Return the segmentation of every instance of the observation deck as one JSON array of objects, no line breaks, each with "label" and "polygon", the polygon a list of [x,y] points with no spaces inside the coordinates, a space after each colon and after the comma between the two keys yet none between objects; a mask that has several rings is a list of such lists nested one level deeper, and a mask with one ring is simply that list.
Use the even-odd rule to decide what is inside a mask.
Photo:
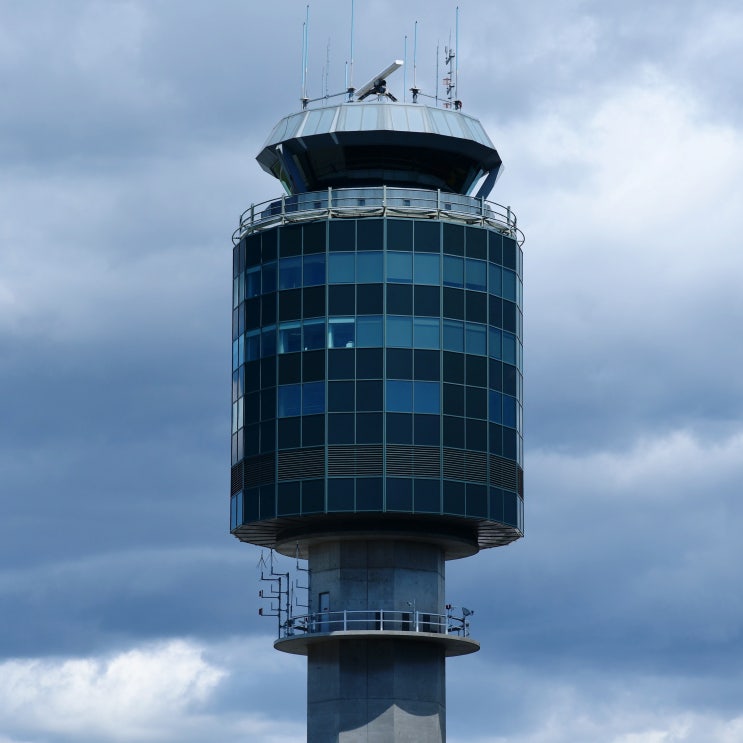
[{"label": "observation deck", "polygon": [[384,638],[393,639],[418,640],[443,646],[446,658],[478,652],[481,644],[469,637],[469,619],[418,611],[395,611],[381,610],[339,611],[319,612],[290,618],[280,626],[280,634],[274,645],[278,650],[297,655],[307,655],[309,646],[334,641]]}]

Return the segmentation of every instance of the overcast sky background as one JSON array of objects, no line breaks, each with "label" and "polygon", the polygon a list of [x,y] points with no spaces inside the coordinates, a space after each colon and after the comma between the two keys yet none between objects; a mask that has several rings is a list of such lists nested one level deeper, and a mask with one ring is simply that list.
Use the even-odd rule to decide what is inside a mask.
[{"label": "overcast sky background", "polygon": [[[6,0],[0,4],[0,588],[0,743],[210,743],[229,740],[294,743],[305,739],[305,660],[273,651],[274,620],[258,618],[257,551],[228,535],[230,368],[231,235],[240,211],[281,191],[253,160],[275,121],[299,107],[303,2]],[[743,374],[743,7],[733,0],[587,1],[460,0],[460,92],[465,112],[480,118],[506,162],[492,199],[513,206],[525,235],[526,539],[448,566],[448,598],[475,608],[473,631],[483,650],[448,663],[448,730],[451,743],[739,743],[743,738]],[[418,87],[433,91],[436,41],[448,42],[456,2],[356,0],[355,82],[361,83],[403,52],[403,38],[419,19]],[[311,5],[310,96],[322,95],[322,70],[330,37],[329,89],[343,89],[351,2],[326,0]],[[389,84],[402,97],[402,71]]]}]

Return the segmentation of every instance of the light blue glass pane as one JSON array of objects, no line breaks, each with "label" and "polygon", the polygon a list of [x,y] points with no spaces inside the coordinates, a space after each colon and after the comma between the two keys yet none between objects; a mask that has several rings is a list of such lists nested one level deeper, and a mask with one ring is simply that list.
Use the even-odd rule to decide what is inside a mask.
[{"label": "light blue glass pane", "polygon": [[304,276],[303,281],[304,286],[313,286],[325,283],[325,254],[312,254],[303,257]]},{"label": "light blue glass pane", "polygon": [[440,285],[440,266],[439,255],[427,253],[419,253],[414,255],[414,282],[417,284],[425,284]]},{"label": "light blue glass pane", "polygon": [[260,356],[260,331],[253,331],[245,336],[245,357],[247,361],[257,360]]},{"label": "light blue glass pane", "polygon": [[302,275],[302,257],[298,257],[280,258],[279,265],[279,289],[289,289],[301,287]]},{"label": "light blue glass pane", "polygon": [[516,339],[512,334],[504,332],[502,335],[502,357],[503,361],[516,365]]},{"label": "light blue glass pane", "polygon": [[464,261],[461,257],[446,255],[443,256],[444,286],[464,287]]},{"label": "light blue glass pane", "polygon": [[276,354],[276,325],[265,327],[261,334],[261,356],[264,357]]},{"label": "light blue glass pane", "polygon": [[389,347],[404,347],[411,348],[413,339],[412,329],[413,331],[412,317],[404,316],[387,316],[387,326],[386,345]]},{"label": "light blue glass pane", "polygon": [[268,293],[276,290],[276,272],[277,270],[276,261],[267,263],[262,266],[262,293]]},{"label": "light blue glass pane", "polygon": [[234,371],[238,369],[239,365],[239,353],[240,339],[233,340],[232,353],[232,370]]},{"label": "light blue glass pane", "polygon": [[355,257],[354,253],[331,253],[328,257],[328,279],[329,283],[354,283],[355,279]]},{"label": "light blue glass pane", "polygon": [[487,353],[486,348],[486,326],[472,323],[466,323],[465,331],[466,333],[466,352],[469,354],[485,355]]},{"label": "light blue glass pane", "polygon": [[237,514],[237,496],[233,495],[231,496],[230,511],[230,528],[233,529],[238,525]]},{"label": "light blue glass pane", "polygon": [[308,320],[303,323],[303,349],[308,350],[323,349],[325,346],[325,323],[323,319],[317,320]]},{"label": "light blue glass pane", "polygon": [[485,261],[467,258],[465,267],[466,273],[466,288],[475,290],[486,291],[486,283],[487,265]]},{"label": "light blue glass pane", "polygon": [[304,383],[302,386],[303,390],[302,399],[302,415],[308,415],[325,412],[325,384],[322,380],[318,382]]},{"label": "light blue glass pane", "polygon": [[294,322],[290,323],[282,323],[279,327],[279,337],[278,352],[283,353],[296,352],[301,350],[301,327],[299,322]]},{"label": "light blue glass pane", "polygon": [[357,318],[357,345],[360,347],[382,347],[383,343],[383,328],[381,316],[361,316]]},{"label": "light blue glass pane", "polygon": [[328,348],[353,348],[355,344],[355,318],[331,318],[328,323]]},{"label": "light blue glass pane", "polygon": [[261,291],[261,271],[259,266],[248,271],[246,275],[246,297],[251,298],[260,295]]},{"label": "light blue glass pane", "polygon": [[368,252],[362,252],[357,254],[357,283],[381,283],[383,280],[383,253],[380,251],[370,251]]},{"label": "light blue glass pane", "polygon": [[440,414],[440,399],[439,384],[436,382],[426,382],[416,381],[414,384],[414,412],[419,413],[436,414]]},{"label": "light blue glass pane", "polygon": [[413,383],[409,381],[388,380],[386,383],[386,398],[385,407],[387,411],[396,412],[412,412],[413,394]]},{"label": "light blue glass pane", "polygon": [[414,348],[439,349],[439,344],[440,321],[438,318],[416,317],[414,320]]},{"label": "light blue glass pane", "polygon": [[488,290],[490,294],[500,296],[502,288],[501,269],[499,266],[492,264],[488,264],[489,278],[489,283]]},{"label": "light blue glass pane", "polygon": [[516,428],[516,399],[508,395],[503,395],[503,425],[513,428]]},{"label": "light blue glass pane", "polygon": [[488,331],[489,339],[488,355],[492,358],[501,359],[501,332],[498,328],[489,327]]},{"label": "light blue glass pane", "polygon": [[501,393],[490,389],[489,394],[489,421],[495,423],[501,423],[502,419],[501,411],[502,403],[502,397]]},{"label": "light blue glass pane", "polygon": [[278,387],[278,417],[287,417],[300,415],[301,407],[301,385],[296,384],[290,385],[282,385]]},{"label": "light blue glass pane", "polygon": [[516,274],[508,269],[503,269],[502,273],[503,293],[503,297],[512,301],[516,302]]},{"label": "light blue glass pane", "polygon": [[402,283],[412,283],[413,254],[408,252],[398,252],[392,251],[387,254],[387,280],[391,282]]},{"label": "light blue glass pane", "polygon": [[464,353],[464,324],[462,321],[450,320],[445,319],[443,330],[443,345],[445,350],[461,352]]}]

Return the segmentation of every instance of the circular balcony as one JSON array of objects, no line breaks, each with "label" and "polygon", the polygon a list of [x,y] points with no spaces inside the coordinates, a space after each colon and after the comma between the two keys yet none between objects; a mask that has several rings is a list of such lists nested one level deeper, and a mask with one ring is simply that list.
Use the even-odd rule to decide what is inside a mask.
[{"label": "circular balcony", "polygon": [[365,610],[355,611],[344,610],[315,613],[292,617],[280,625],[279,637],[274,644],[277,650],[298,655],[307,655],[309,646],[314,644],[349,640],[392,639],[415,640],[437,644],[444,647],[446,657],[470,654],[480,649],[479,643],[469,637],[469,618],[417,611]]},{"label": "circular balcony", "polygon": [[280,197],[252,205],[241,214],[239,225],[233,234],[233,243],[237,244],[244,235],[278,225],[320,219],[379,217],[427,218],[460,222],[465,224],[491,227],[523,244],[525,236],[517,226],[517,217],[509,207],[481,198],[435,190],[379,186],[359,188],[329,188],[325,190]]}]

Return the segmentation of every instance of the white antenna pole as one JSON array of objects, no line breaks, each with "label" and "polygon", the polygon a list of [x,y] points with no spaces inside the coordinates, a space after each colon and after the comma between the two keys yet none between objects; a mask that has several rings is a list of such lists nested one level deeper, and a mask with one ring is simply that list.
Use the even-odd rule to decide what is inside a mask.
[{"label": "white antenna pole", "polygon": [[459,47],[459,5],[456,8],[455,37],[455,63],[454,86],[455,99],[459,101],[458,80],[458,73]]},{"label": "white antenna pole", "polygon": [[404,59],[403,74],[404,78],[403,87],[403,102],[406,102],[407,86],[406,80],[407,78],[406,69],[407,71],[407,44],[408,38],[407,33],[404,37]]},{"label": "white antenna pole", "polygon": [[439,62],[440,46],[440,42],[437,42],[436,53],[435,83],[435,100],[436,108],[438,105],[439,78]]},{"label": "white antenna pole", "polygon": [[326,99],[329,95],[329,88],[328,81],[330,62],[330,37],[327,43],[326,56],[326,60],[324,80],[324,96]]},{"label": "white antenna pole", "polygon": [[414,40],[413,63],[413,87],[417,89],[417,39],[418,21],[416,20],[414,24]]},{"label": "white antenna pole", "polygon": [[353,86],[353,76],[354,54],[354,25],[355,5],[354,0],[351,0],[351,28],[350,51],[350,64],[349,87],[352,88]]},{"label": "white antenna pole", "polygon": [[307,79],[308,57],[309,25],[309,4],[306,5],[306,19],[304,24],[303,57],[302,84],[302,97],[303,107],[306,107],[307,97]]}]

